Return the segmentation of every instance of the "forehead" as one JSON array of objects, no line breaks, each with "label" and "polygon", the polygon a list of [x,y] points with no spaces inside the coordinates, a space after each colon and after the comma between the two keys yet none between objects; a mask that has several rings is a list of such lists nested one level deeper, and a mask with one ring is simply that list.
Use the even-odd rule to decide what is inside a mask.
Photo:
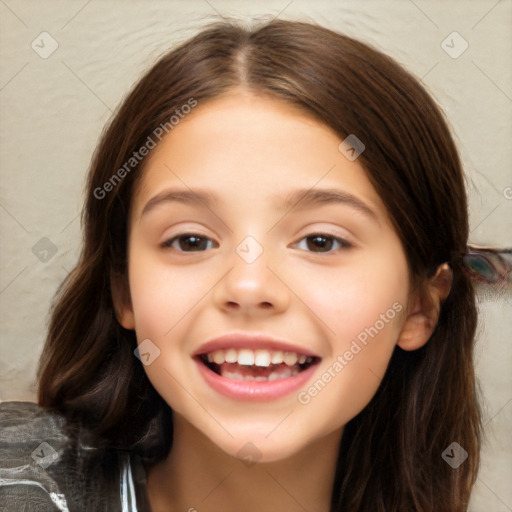
[{"label": "forehead", "polygon": [[198,103],[197,107],[174,127],[148,156],[141,181],[133,201],[133,213],[139,216],[147,200],[167,187],[201,188],[219,192],[215,195],[226,201],[238,202],[247,207],[248,200],[256,202],[272,198],[272,204],[280,195],[289,197],[291,189],[308,188],[337,188],[356,195],[374,205],[377,210],[385,209],[367,177],[364,169],[357,160],[351,161],[338,149],[342,139],[330,128],[302,110],[281,100],[241,91]]}]

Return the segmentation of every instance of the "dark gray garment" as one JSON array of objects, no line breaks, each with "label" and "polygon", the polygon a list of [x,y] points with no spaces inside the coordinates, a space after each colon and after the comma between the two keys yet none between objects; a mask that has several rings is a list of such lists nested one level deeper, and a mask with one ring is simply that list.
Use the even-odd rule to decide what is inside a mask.
[{"label": "dark gray garment", "polygon": [[136,512],[149,512],[146,497],[146,472],[138,456],[128,451],[110,448],[99,448],[91,445],[91,436],[85,428],[71,424],[60,414],[45,409],[32,402],[2,402],[0,406],[0,512],[23,512],[27,511],[48,512],[52,511],[71,512]]}]

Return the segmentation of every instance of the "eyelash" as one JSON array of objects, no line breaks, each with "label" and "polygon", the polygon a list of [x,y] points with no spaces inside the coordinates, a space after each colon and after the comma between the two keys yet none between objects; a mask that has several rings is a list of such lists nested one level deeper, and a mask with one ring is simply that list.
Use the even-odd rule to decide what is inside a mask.
[{"label": "eyelash", "polygon": [[[314,238],[321,237],[327,239],[331,239],[336,242],[338,242],[340,246],[339,250],[352,248],[353,244],[344,239],[340,237],[335,236],[328,233],[315,232],[300,239],[299,242],[300,242],[309,238]],[[163,248],[172,248],[173,243],[181,238],[192,238],[192,237],[204,240],[213,241],[209,238],[201,235],[197,233],[181,233],[166,241],[162,245]],[[328,251],[322,251],[316,253],[318,254],[328,254],[334,251],[330,250]],[[205,252],[203,251],[183,251],[176,249],[180,252]]]}]

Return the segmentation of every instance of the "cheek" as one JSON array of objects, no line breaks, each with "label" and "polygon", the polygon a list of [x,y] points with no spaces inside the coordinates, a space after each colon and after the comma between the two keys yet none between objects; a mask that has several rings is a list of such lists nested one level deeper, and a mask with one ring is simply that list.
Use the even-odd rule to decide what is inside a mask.
[{"label": "cheek", "polygon": [[[405,311],[409,291],[407,266],[402,253],[395,255],[391,254],[388,258],[384,253],[381,257],[368,257],[354,258],[353,264],[336,269],[328,268],[317,270],[314,279],[302,280],[296,278],[295,282],[302,290],[298,292],[307,298],[307,306],[316,313],[326,326],[326,333],[333,341],[330,346],[336,351],[342,350],[346,342],[355,338],[360,334],[377,323],[377,328],[381,331],[385,321],[386,331],[392,331],[396,339],[401,326],[396,320],[401,320],[402,316],[397,310]],[[305,272],[296,275],[309,275]]]},{"label": "cheek", "polygon": [[131,260],[135,262],[130,268],[130,289],[137,333],[138,337],[161,337],[171,329],[195,307],[208,290],[209,282],[208,275],[203,276],[199,267],[188,267],[172,266],[157,258],[146,257],[134,253]]},{"label": "cheek", "polygon": [[135,327],[140,353],[149,353],[150,361],[140,358],[144,366],[144,371],[157,391],[176,412],[187,413],[197,405],[183,391],[187,375],[194,371],[192,359],[183,358],[183,353],[187,351],[184,344],[191,329],[190,323],[194,318],[195,308],[201,308],[201,300],[211,286],[211,270],[208,274],[198,267],[171,266],[164,260],[147,251],[133,249],[130,255],[129,275],[131,299],[135,320]]},{"label": "cheek", "polygon": [[395,302],[381,317],[361,329],[362,324],[356,325],[354,320],[337,324],[338,330],[337,335],[331,338],[332,354],[322,360],[321,365],[308,387],[300,391],[297,398],[308,418],[315,418],[319,432],[332,431],[346,424],[360,413],[372,399],[380,386],[394,349],[402,321],[402,311],[399,303]]},{"label": "cheek", "polygon": [[[300,403],[306,406],[311,414],[325,420],[324,427],[330,430],[345,424],[362,411],[376,393],[388,365],[405,318],[405,307],[408,295],[408,273],[405,259],[400,253],[391,256],[386,260],[377,258],[368,260],[361,259],[349,269],[317,275],[316,285],[308,295],[308,306],[317,313],[325,325],[325,334],[329,341],[328,348],[315,379],[298,397]],[[326,416],[325,411],[331,411]]]}]

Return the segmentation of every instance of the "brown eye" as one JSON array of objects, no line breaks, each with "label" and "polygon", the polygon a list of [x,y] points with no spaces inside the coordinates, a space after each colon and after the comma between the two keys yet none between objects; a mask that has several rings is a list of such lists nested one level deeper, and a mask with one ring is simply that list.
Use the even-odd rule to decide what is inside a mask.
[{"label": "brown eye", "polygon": [[[332,252],[334,246],[334,250],[352,247],[352,245],[344,239],[327,234],[315,233],[303,238],[300,242],[306,239],[306,250],[314,252],[323,253]],[[335,247],[337,243],[338,247]]]},{"label": "brown eye", "polygon": [[197,234],[191,233],[186,233],[174,237],[170,239],[162,244],[163,247],[170,247],[179,251],[184,252],[199,252],[203,251],[207,249],[208,242],[213,242],[212,240],[206,237]]}]

